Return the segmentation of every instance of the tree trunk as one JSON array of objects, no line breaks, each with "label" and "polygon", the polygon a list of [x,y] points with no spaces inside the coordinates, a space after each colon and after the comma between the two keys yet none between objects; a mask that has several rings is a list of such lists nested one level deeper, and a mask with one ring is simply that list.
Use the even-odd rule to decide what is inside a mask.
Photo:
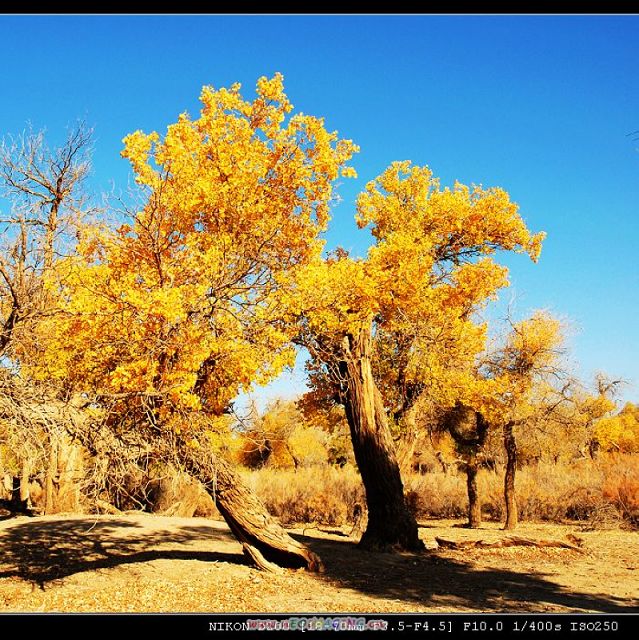
[{"label": "tree trunk", "polygon": [[28,504],[20,499],[21,485],[21,478],[16,476],[11,478],[11,486],[10,500],[0,498],[0,507],[5,508],[14,513],[26,514],[30,516],[34,515]]},{"label": "tree trunk", "polygon": [[22,505],[21,496],[21,478],[17,476],[12,476],[12,482],[11,497],[10,501],[13,507],[16,511],[21,509]]},{"label": "tree trunk", "polygon": [[435,455],[438,461],[442,468],[443,473],[445,474],[449,474],[452,465],[448,462],[445,459],[441,451],[437,451]]},{"label": "tree trunk", "polygon": [[471,454],[466,465],[468,502],[468,524],[469,528],[479,528],[482,522],[481,507],[477,482],[478,466],[477,460],[475,455]]},{"label": "tree trunk", "polygon": [[51,270],[54,260],[54,247],[56,232],[58,229],[58,215],[60,206],[64,197],[60,192],[62,180],[62,176],[59,176],[58,182],[51,207],[47,219],[45,226],[45,234],[43,254],[44,254],[43,267],[43,272],[47,273]]},{"label": "tree trunk", "polygon": [[74,443],[67,434],[62,433],[57,436],[56,448],[57,456],[57,483],[53,508],[55,513],[66,512],[80,512],[82,508],[81,501],[81,492],[80,488],[84,474],[83,469],[84,465],[82,450],[78,443]]},{"label": "tree trunk", "polygon": [[517,447],[512,423],[507,423],[504,427],[504,445],[507,457],[504,481],[504,494],[506,510],[506,520],[504,528],[507,530],[515,529],[518,523],[518,510],[516,501],[515,482],[517,455]]},{"label": "tree trunk", "polygon": [[567,542],[560,540],[535,540],[527,538],[512,536],[497,541],[475,540],[456,541],[435,537],[435,541],[438,543],[439,547],[458,550],[475,549],[486,549],[503,548],[519,546],[541,548],[564,548],[583,553],[583,539],[568,535],[569,541]]},{"label": "tree trunk", "polygon": [[423,544],[419,538],[416,520],[406,504],[400,472],[380,393],[373,379],[370,358],[372,340],[370,322],[355,335],[349,335],[344,339],[340,371],[346,381],[342,395],[353,444],[355,457],[365,489],[368,511],[367,527],[359,543],[362,548],[378,550],[398,549],[403,550],[423,550]]},{"label": "tree trunk", "polygon": [[270,516],[262,503],[227,463],[220,459],[212,459],[202,455],[202,450],[185,445],[180,448],[180,458],[188,473],[200,481],[214,500],[217,507],[234,535],[242,545],[245,555],[260,568],[274,572],[282,571],[282,567],[293,568],[304,568],[310,571],[320,572],[324,570],[320,558],[301,543],[295,540]]},{"label": "tree trunk", "polygon": [[[254,564],[263,569],[275,572],[282,571],[282,567],[293,568],[304,568],[310,571],[320,572],[324,569],[320,558],[304,545],[291,537],[268,512],[260,500],[246,485],[229,464],[209,453],[202,447],[193,447],[190,441],[180,439],[176,442],[164,440],[157,442],[157,448],[152,453],[165,461],[171,459],[193,477],[200,481],[227,523],[232,533],[242,545],[244,552]],[[83,443],[92,454],[96,454],[95,443],[86,437]]]},{"label": "tree trunk", "polygon": [[481,509],[481,501],[478,488],[477,477],[479,466],[478,456],[483,454],[483,448],[486,442],[490,425],[481,413],[458,401],[443,416],[441,426],[452,435],[460,454],[464,455],[467,480],[468,508],[468,527],[473,528],[478,528],[482,522]]},{"label": "tree trunk", "polygon": [[417,436],[416,419],[414,405],[402,414],[402,421],[403,431],[401,440],[397,447],[397,456],[400,469],[400,473],[410,473],[413,469]]},{"label": "tree trunk", "polygon": [[28,461],[24,460],[22,464],[20,480],[20,500],[26,507],[30,507],[30,489],[29,485],[30,475],[30,465]]},{"label": "tree trunk", "polygon": [[45,504],[44,513],[47,515],[54,513],[55,501],[55,478],[57,474],[58,465],[57,456],[57,441],[52,432],[49,436],[49,456],[45,478]]}]

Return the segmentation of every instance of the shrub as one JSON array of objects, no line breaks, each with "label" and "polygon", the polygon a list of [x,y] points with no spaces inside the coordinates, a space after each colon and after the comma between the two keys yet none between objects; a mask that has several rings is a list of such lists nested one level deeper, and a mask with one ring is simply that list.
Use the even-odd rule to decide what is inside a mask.
[{"label": "shrub", "polygon": [[620,513],[635,527],[639,527],[639,458],[635,456],[614,456],[611,463],[605,467],[603,487],[603,495],[606,500],[615,506]]}]

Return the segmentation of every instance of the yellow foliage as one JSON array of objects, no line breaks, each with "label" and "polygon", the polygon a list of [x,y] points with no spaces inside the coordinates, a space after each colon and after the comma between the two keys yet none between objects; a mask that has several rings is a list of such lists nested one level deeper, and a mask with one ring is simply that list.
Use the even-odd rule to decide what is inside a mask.
[{"label": "yellow foliage", "polygon": [[[321,359],[322,344],[339,345],[342,336],[373,320],[376,324],[376,342],[386,342],[387,354],[400,359],[404,380],[437,387],[443,376],[452,369],[465,370],[484,346],[485,327],[474,322],[473,313],[495,297],[498,290],[507,285],[507,269],[495,263],[491,256],[498,250],[525,252],[534,260],[538,259],[543,234],[532,235],[504,190],[456,184],[453,189],[442,188],[428,167],[413,166],[408,162],[395,162],[375,180],[369,182],[357,201],[357,220],[360,227],[370,225],[376,241],[365,260],[356,260],[341,252],[324,260],[317,258],[298,274],[298,288],[295,292],[299,313],[304,315],[304,329],[315,338],[316,356]],[[390,365],[389,375],[397,380],[398,362]],[[468,380],[459,380],[458,384],[465,386]]]},{"label": "yellow foliage", "polygon": [[595,423],[594,436],[596,440],[605,451],[617,451],[625,453],[639,453],[639,409],[631,403],[627,403],[621,411],[616,415],[602,418]]},{"label": "yellow foliage", "polygon": [[61,380],[67,388],[116,394],[152,394],[162,398],[160,411],[165,419],[175,411],[197,411],[220,415],[232,398],[255,383],[265,383],[295,360],[284,300],[294,271],[320,254],[323,244],[317,235],[327,227],[334,180],[341,174],[354,175],[347,163],[358,147],[324,128],[323,119],[303,114],[289,115],[293,107],[284,93],[282,75],[257,80],[257,98],[248,102],[240,95],[240,85],[218,90],[205,86],[200,96],[202,108],[198,119],[183,113],[164,135],[136,131],[125,138],[122,155],[130,161],[138,184],[147,197],[143,208],[115,231],[98,226],[85,229],[75,257],[60,261],[49,286],[65,313],[46,320],[38,327],[40,351],[23,358],[24,369],[35,378]]},{"label": "yellow foliage", "polygon": [[507,193],[499,188],[485,189],[475,185],[471,187],[456,183],[453,189],[440,187],[440,182],[427,167],[412,166],[408,161],[394,163],[374,181],[369,182],[357,202],[359,227],[372,225],[372,233],[380,242],[398,235],[419,239],[423,247],[430,245],[436,251],[430,255],[431,259],[442,261],[458,256],[462,251],[474,249],[476,253],[487,255],[501,249],[527,252],[534,261],[538,259],[544,234],[531,235],[520,216],[517,205],[511,202]]},{"label": "yellow foliage", "polygon": [[265,465],[277,468],[294,468],[327,462],[327,449],[325,445],[325,434],[320,430],[306,423],[304,417],[294,401],[276,400],[268,405],[264,413],[255,419],[250,429],[240,434],[243,442],[239,460],[248,467],[257,467]]},{"label": "yellow foliage", "polygon": [[480,397],[478,399],[479,407],[489,421],[498,425],[510,422],[521,424],[541,410],[547,396],[553,396],[554,390],[547,379],[559,370],[559,365],[564,339],[564,328],[561,321],[545,311],[536,311],[531,317],[512,325],[511,331],[505,338],[504,345],[493,353],[487,353],[482,368],[478,389]]}]

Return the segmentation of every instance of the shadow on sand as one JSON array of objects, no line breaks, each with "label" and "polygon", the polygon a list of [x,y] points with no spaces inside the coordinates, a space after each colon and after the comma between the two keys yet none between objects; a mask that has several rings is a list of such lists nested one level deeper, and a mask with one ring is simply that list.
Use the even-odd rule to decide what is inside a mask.
[{"label": "shadow on sand", "polygon": [[[232,553],[214,551],[217,541],[234,541],[230,531],[202,525],[178,527],[169,531],[149,530],[126,518],[103,520],[88,517],[56,520],[28,520],[0,530],[0,577],[18,577],[36,583],[43,589],[46,583],[81,572],[161,559],[217,561],[239,564],[247,564],[242,552]],[[212,551],[200,551],[192,549],[162,549],[158,547],[185,545],[195,541],[209,541]]]},{"label": "shadow on sand", "polygon": [[[418,603],[426,610],[472,609],[486,612],[555,610],[560,607],[567,611],[583,610],[616,613],[636,613],[639,609],[639,600],[617,598],[611,595],[570,592],[541,573],[529,574],[507,570],[477,568],[460,560],[443,557],[434,552],[419,554],[388,554],[367,552],[359,549],[353,541],[322,539],[294,534],[296,538],[305,543],[321,556],[326,566],[326,572],[314,578],[331,584],[333,588],[347,588],[378,598]],[[22,521],[0,528],[0,578],[18,577],[45,588],[46,584],[77,573],[160,559],[215,561],[246,565],[246,561],[230,532],[219,523],[180,526],[167,530],[150,529],[126,518],[95,519],[89,517],[50,520],[38,519]],[[195,541],[211,546],[209,552],[188,547]],[[216,551],[216,547],[226,549],[231,541],[237,548],[237,553]]]},{"label": "shadow on sand", "polygon": [[322,557],[326,567],[325,579],[344,588],[350,588],[374,597],[423,604],[425,609],[439,608],[443,611],[461,608],[490,612],[515,612],[557,610],[558,606],[568,611],[582,610],[612,613],[638,613],[639,599],[623,599],[605,594],[588,594],[568,591],[565,587],[550,580],[541,573],[528,573],[488,568],[474,568],[471,563],[440,556],[436,551],[417,554],[388,554],[363,551],[352,541],[318,539],[309,536],[295,535],[297,539],[306,544]]}]

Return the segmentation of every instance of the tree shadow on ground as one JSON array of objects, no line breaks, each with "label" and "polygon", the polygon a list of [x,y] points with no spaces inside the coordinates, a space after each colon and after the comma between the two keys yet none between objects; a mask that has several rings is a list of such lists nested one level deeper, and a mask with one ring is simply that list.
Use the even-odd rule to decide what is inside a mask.
[{"label": "tree shadow on ground", "polygon": [[637,613],[639,606],[639,599],[623,599],[611,595],[570,592],[565,587],[546,578],[543,573],[527,573],[491,568],[476,568],[472,564],[448,557],[442,557],[437,551],[414,554],[381,553],[360,550],[353,541],[319,539],[294,533],[295,538],[306,544],[322,558],[327,569],[321,578],[340,588],[350,588],[373,597],[422,604],[426,610],[472,609],[485,612],[564,611],[584,610],[611,613]]},{"label": "tree shadow on ground", "polygon": [[[417,554],[388,554],[363,551],[351,540],[332,540],[292,534],[322,557],[327,572],[311,578],[329,583],[333,588],[351,589],[376,598],[417,603],[427,611],[475,610],[488,612],[507,611],[576,611],[583,610],[614,613],[636,613],[639,607],[639,600],[618,598],[610,595],[571,592],[538,572],[533,574],[494,568],[478,568],[460,559],[445,557],[436,552]],[[0,528],[0,578],[18,577],[45,588],[47,584],[78,573],[161,559],[215,561],[243,565],[247,563],[231,533],[219,523],[186,525],[167,530],[152,529],[127,518],[96,519],[88,517],[50,520],[26,520]],[[212,551],[202,551],[189,545],[204,542],[210,543]],[[215,547],[223,549],[237,548],[237,552],[215,551]]]},{"label": "tree shadow on ground", "polygon": [[214,546],[216,542],[235,542],[230,531],[201,525],[180,527],[176,530],[166,531],[147,529],[140,525],[124,518],[120,519],[98,520],[89,517],[57,520],[30,520],[0,530],[0,578],[17,577],[37,584],[42,588],[49,582],[62,579],[76,573],[162,559],[217,561],[246,565],[246,560],[240,551],[236,553],[197,550],[188,548],[188,543],[207,540]]}]

